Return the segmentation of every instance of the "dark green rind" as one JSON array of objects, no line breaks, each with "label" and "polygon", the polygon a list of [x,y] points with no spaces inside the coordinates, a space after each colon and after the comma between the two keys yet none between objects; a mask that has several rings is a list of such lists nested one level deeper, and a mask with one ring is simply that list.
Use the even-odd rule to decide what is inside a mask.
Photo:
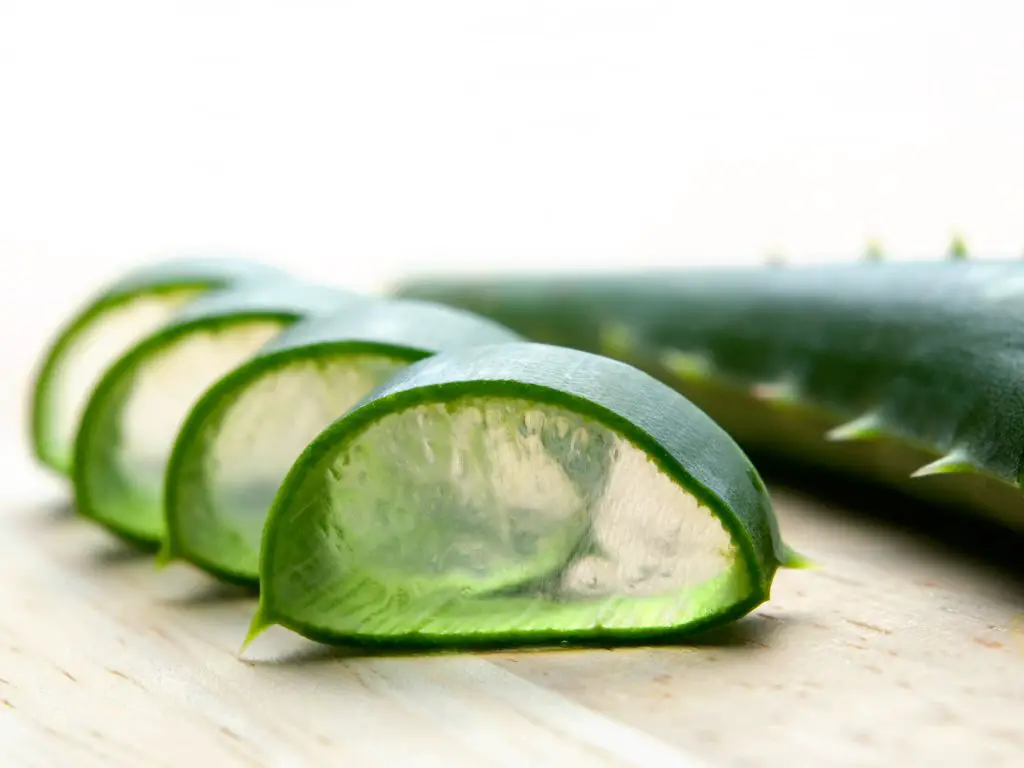
[{"label": "dark green rind", "polygon": [[[1024,441],[1024,269],[1019,262],[957,260],[938,263],[864,263],[835,266],[668,271],[630,274],[499,276],[414,281],[399,288],[395,294],[441,301],[485,314],[535,339],[609,354],[632,362],[680,389],[753,452],[766,452],[878,482],[931,502],[986,515],[1017,530],[1024,530],[1024,498],[1019,491]],[[874,413],[875,431],[835,442],[823,440],[826,431]],[[665,365],[665,353],[683,353],[702,364],[682,377]],[[912,478],[914,471],[944,456],[954,460],[941,474]]]},{"label": "dark green rind", "polygon": [[[412,363],[439,352],[473,346],[519,341],[520,337],[510,330],[481,316],[444,305],[412,300],[381,300],[365,302],[336,314],[319,316],[298,322],[286,329],[250,360],[215,383],[197,402],[183,424],[168,463],[164,506],[167,534],[161,554],[162,562],[182,558],[218,577],[231,582],[254,585],[258,583],[258,572],[229,565],[187,544],[187,532],[182,528],[189,513],[208,504],[205,499],[195,497],[201,485],[203,455],[201,446],[205,435],[216,427],[223,409],[245,388],[260,378],[300,360],[335,359],[348,355],[378,355]],[[230,538],[238,535],[212,516],[209,523],[220,528],[223,536]],[[273,407],[288,407],[288,403],[278,402]]]},{"label": "dark green rind", "polygon": [[94,501],[93,484],[104,481],[94,477],[94,470],[87,460],[95,442],[104,439],[107,431],[100,424],[112,424],[122,401],[130,387],[133,373],[146,359],[171,343],[192,333],[257,320],[278,320],[287,325],[307,316],[330,313],[351,302],[365,299],[337,289],[305,283],[290,277],[271,282],[256,281],[202,296],[189,304],[155,334],[149,336],[126,352],[103,376],[90,397],[83,414],[75,441],[73,478],[76,506],[79,513],[99,523],[128,541],[153,547],[160,544],[162,537],[131,528],[98,508]]},{"label": "dark green rind", "polygon": [[[279,490],[265,526],[261,560],[261,602],[245,644],[271,624],[279,624],[320,642],[423,646],[499,644],[534,642],[606,640],[641,641],[694,631],[744,615],[769,598],[771,581],[778,566],[796,562],[781,540],[767,491],[752,464],[728,435],[706,415],[673,390],[632,367],[601,356],[538,344],[503,344],[457,351],[422,360],[388,381],[320,435],[298,459]],[[423,403],[449,402],[467,396],[520,398],[563,407],[587,415],[630,440],[688,492],[718,516],[736,544],[750,583],[750,596],[690,625],[629,630],[595,628],[554,634],[543,631],[504,632],[498,637],[475,634],[427,634],[418,632],[381,639],[364,633],[344,633],[292,613],[288,605],[280,605],[276,577],[289,566],[278,564],[279,553],[297,533],[290,524],[293,511],[317,504],[318,479],[337,452],[380,417]]]},{"label": "dark green rind", "polygon": [[45,433],[48,410],[47,402],[52,373],[57,364],[78,335],[97,317],[109,310],[143,294],[157,295],[189,288],[215,290],[253,280],[284,277],[282,271],[254,261],[226,258],[180,258],[162,261],[133,271],[107,286],[84,304],[61,330],[43,356],[34,377],[31,397],[29,435],[35,457],[41,464],[62,475],[70,477],[72,470],[57,459],[47,441]]}]

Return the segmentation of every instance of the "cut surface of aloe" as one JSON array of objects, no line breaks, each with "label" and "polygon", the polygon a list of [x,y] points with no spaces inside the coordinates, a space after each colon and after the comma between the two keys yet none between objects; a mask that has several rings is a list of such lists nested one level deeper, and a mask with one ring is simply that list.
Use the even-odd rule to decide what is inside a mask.
[{"label": "cut surface of aloe", "polygon": [[248,640],[273,623],[321,641],[449,645],[594,638],[645,638],[693,630],[741,616],[766,600],[776,567],[794,562],[781,540],[768,495],[755,469],[729,436],[678,393],[631,366],[579,351],[515,342],[450,352],[423,360],[402,371],[320,435],[294,464],[278,494],[265,526],[260,568],[261,598]]},{"label": "cut surface of aloe", "polygon": [[159,328],[187,303],[201,294],[250,280],[281,275],[279,271],[259,263],[237,259],[174,259],[147,266],[132,272],[107,287],[87,302],[62,329],[43,357],[32,391],[30,439],[39,462],[64,475],[71,475],[74,439],[80,416],[92,390],[106,369],[135,343]]},{"label": "cut surface of aloe", "polygon": [[77,510],[127,538],[144,544],[158,544],[164,535],[163,482],[166,462],[182,422],[196,400],[211,383],[247,359],[284,328],[303,316],[334,311],[357,299],[343,292],[290,280],[254,283],[196,298],[157,331],[131,348],[106,372],[89,399],[75,440],[74,480]]},{"label": "cut surface of aloe", "polygon": [[368,393],[411,363],[442,350],[517,340],[517,335],[489,320],[454,308],[414,301],[365,302],[334,315],[303,320],[290,327],[250,359],[215,383],[196,403],[182,427],[166,470],[164,509],[168,528],[161,559],[183,558],[227,580],[255,583],[258,578],[259,552],[264,521],[282,479],[306,446],[322,431]]}]

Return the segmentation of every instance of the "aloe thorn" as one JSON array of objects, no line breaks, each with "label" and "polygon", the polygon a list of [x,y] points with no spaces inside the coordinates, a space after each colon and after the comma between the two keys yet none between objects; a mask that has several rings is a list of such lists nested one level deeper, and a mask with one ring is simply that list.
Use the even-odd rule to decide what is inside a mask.
[{"label": "aloe thorn", "polygon": [[633,352],[637,345],[637,335],[625,324],[613,323],[602,327],[599,332],[599,344],[604,354],[613,357],[628,357]]},{"label": "aloe thorn", "polygon": [[970,257],[964,238],[958,234],[953,236],[947,253],[949,260],[964,260]]},{"label": "aloe thorn", "polygon": [[961,449],[954,449],[945,455],[921,467],[911,474],[911,478],[917,478],[941,474],[968,473],[978,472],[978,468],[971,457]]},{"label": "aloe thorn", "polygon": [[689,353],[669,348],[663,351],[659,357],[661,364],[671,373],[678,378],[686,380],[701,380],[709,377],[713,368],[711,361],[707,356],[695,353]]},{"label": "aloe thorn", "polygon": [[797,404],[800,399],[797,385],[791,380],[785,379],[781,380],[754,384],[750,389],[750,393],[755,399],[774,404]]},{"label": "aloe thorn", "polygon": [[868,242],[862,256],[863,260],[870,262],[879,262],[885,260],[885,254],[880,241],[876,239],[872,238]]},{"label": "aloe thorn", "polygon": [[829,442],[840,442],[872,439],[884,436],[884,425],[879,415],[872,411],[850,421],[841,424],[829,430],[825,436]]}]

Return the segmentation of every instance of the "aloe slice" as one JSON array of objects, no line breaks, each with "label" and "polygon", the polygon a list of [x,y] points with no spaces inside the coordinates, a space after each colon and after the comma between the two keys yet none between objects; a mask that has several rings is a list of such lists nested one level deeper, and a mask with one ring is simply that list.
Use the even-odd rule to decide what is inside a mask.
[{"label": "aloe slice", "polygon": [[132,345],[160,327],[188,302],[206,292],[242,282],[282,274],[277,270],[253,261],[209,258],[167,260],[135,270],[107,287],[85,304],[63,328],[42,358],[32,392],[30,439],[36,456],[41,463],[63,475],[71,476],[74,439],[80,416],[90,393],[106,369]]},{"label": "aloe slice", "polygon": [[303,317],[333,311],[357,299],[347,293],[286,278],[278,281],[259,281],[204,296],[190,303],[166,324],[130,349],[105,373],[87,403],[75,441],[73,478],[78,511],[139,544],[158,544],[164,536],[162,497],[165,464],[182,422],[194,402],[211,383],[247,359],[285,327]]},{"label": "aloe slice", "polygon": [[444,350],[518,340],[517,334],[477,315],[439,305],[413,301],[368,302],[327,317],[316,317],[296,323],[244,364],[224,376],[200,398],[185,421],[168,463],[165,484],[166,537],[161,559],[183,558],[226,580],[254,583],[258,580],[259,550],[265,518],[282,478],[308,443],[365,395],[414,361]]},{"label": "aloe slice", "polygon": [[729,436],[683,396],[639,370],[607,358],[558,347],[515,342],[450,352],[425,359],[404,370],[318,436],[293,465],[277,496],[265,526],[260,568],[261,601],[246,643],[274,623],[319,641],[444,645],[596,638],[643,638],[689,631],[742,616],[767,599],[777,566],[798,564],[781,540],[767,491],[753,466]]}]

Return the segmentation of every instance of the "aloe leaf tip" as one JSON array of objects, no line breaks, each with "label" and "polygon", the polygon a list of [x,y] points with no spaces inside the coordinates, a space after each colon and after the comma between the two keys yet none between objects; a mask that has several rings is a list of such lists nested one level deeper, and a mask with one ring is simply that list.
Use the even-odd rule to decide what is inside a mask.
[{"label": "aloe leaf tip", "polygon": [[165,540],[157,552],[155,558],[155,566],[157,570],[163,570],[180,557],[169,541]]},{"label": "aloe leaf tip", "polygon": [[243,654],[255,639],[268,628],[276,623],[275,621],[270,618],[264,606],[261,602],[251,622],[246,635],[239,650],[239,655]]},{"label": "aloe leaf tip", "polygon": [[820,563],[815,561],[803,554],[798,552],[787,545],[783,545],[779,563],[780,567],[788,569],[807,570],[816,570],[821,567]]}]

